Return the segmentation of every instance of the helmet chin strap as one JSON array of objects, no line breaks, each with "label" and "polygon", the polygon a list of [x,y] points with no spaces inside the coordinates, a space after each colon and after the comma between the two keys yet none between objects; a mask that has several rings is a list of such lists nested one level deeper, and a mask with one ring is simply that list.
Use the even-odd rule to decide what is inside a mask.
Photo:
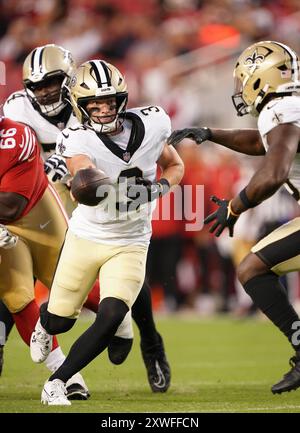
[{"label": "helmet chin strap", "polygon": [[89,122],[91,126],[96,132],[105,134],[109,134],[117,132],[121,122],[118,117],[117,115],[116,118],[111,122],[103,124],[95,122],[91,120]]},{"label": "helmet chin strap", "polygon": [[264,97],[265,97],[268,90],[270,86],[268,85],[270,84],[265,84],[265,86],[260,91],[254,103],[254,107],[257,108],[257,107],[262,101]]}]

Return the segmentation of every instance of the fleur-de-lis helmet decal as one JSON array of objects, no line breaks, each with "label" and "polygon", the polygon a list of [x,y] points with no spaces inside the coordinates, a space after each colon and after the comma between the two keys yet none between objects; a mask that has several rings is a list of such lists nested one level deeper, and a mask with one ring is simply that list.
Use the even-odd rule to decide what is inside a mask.
[{"label": "fleur-de-lis helmet decal", "polygon": [[253,52],[253,54],[249,56],[245,59],[245,65],[253,66],[252,65],[254,64],[258,64],[262,63],[265,57],[261,54],[258,54],[257,49]]}]

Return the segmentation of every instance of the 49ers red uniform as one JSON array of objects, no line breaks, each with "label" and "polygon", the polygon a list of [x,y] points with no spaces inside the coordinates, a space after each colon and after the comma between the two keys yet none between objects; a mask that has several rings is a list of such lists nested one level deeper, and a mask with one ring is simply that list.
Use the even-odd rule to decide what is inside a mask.
[{"label": "49ers red uniform", "polygon": [[[0,249],[0,296],[12,314],[20,311],[34,299],[34,276],[48,287],[50,287],[60,249],[63,243],[67,225],[67,217],[54,188],[50,185],[44,172],[38,144],[34,133],[28,126],[17,123],[5,117],[0,123],[0,192],[12,192],[24,196],[28,201],[26,206],[20,217],[16,221],[5,224],[10,232],[19,236],[19,241],[13,249]],[[7,222],[0,221],[3,225]]]},{"label": "49ers red uniform", "polygon": [[9,119],[5,118],[1,121],[0,132],[0,192],[13,192],[21,195],[28,199],[27,205],[21,215],[20,218],[26,215],[34,206],[39,201],[48,185],[48,180],[43,168],[43,164],[40,156],[40,152],[34,132],[27,126],[15,122]]}]

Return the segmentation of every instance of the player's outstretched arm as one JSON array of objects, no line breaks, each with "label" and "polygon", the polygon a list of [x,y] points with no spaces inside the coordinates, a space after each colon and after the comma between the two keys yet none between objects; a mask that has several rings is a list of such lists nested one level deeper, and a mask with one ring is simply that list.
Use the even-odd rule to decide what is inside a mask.
[{"label": "player's outstretched arm", "polygon": [[175,130],[170,136],[167,141],[169,145],[177,146],[185,137],[194,140],[198,145],[205,141],[209,140],[235,151],[250,155],[264,155],[265,151],[259,133],[257,129],[216,129],[204,127],[200,128],[187,128],[180,130]]},{"label": "player's outstretched arm", "polygon": [[230,236],[233,236],[233,226],[242,212],[254,207],[274,194],[287,179],[298,148],[298,144],[300,140],[300,128],[291,124],[281,124],[268,133],[267,138],[269,146],[268,150],[263,159],[260,166],[254,174],[246,187],[235,197],[231,200],[221,200],[216,197],[212,200],[220,207],[213,213],[204,219],[204,224],[211,224],[209,231],[217,236],[219,236],[227,226]]},{"label": "player's outstretched arm", "polygon": [[238,196],[233,199],[231,205],[233,212],[239,214],[251,207],[254,207],[274,194],[284,183],[288,178],[291,167],[298,149],[298,144],[300,140],[300,128],[292,124],[287,123],[279,125],[271,130],[267,136],[269,147],[259,167],[250,180],[248,184]]}]

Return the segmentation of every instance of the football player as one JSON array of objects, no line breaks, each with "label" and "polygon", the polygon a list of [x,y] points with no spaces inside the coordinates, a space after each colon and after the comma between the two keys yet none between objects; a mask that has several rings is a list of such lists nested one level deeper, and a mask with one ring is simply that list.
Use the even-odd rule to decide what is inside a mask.
[{"label": "football player", "polygon": [[[56,192],[49,183],[44,171],[38,144],[34,133],[29,127],[6,118],[0,118],[0,249],[1,253],[0,270],[0,296],[11,313],[22,338],[29,345],[31,333],[39,316],[39,309],[34,298],[34,278],[38,278],[46,287],[50,287],[55,268],[60,250],[63,243],[67,226],[67,217]],[[49,337],[47,336],[42,342],[51,350],[47,359],[47,367],[52,371],[56,370],[65,358],[54,337],[52,347],[48,347]],[[80,374],[76,373],[68,385],[68,396],[87,399],[88,395],[88,390]],[[36,334],[36,340],[43,338],[40,334]]]},{"label": "football player", "polygon": [[[175,145],[188,136],[199,144],[206,140],[212,141],[235,151],[251,155],[264,155],[260,166],[242,191],[230,200],[220,199],[213,195],[212,199],[218,206],[217,210],[205,219],[205,223],[212,223],[209,231],[219,237],[226,227],[230,230],[228,235],[233,236],[234,225],[242,213],[256,206],[274,194],[283,184],[296,200],[300,203],[300,161],[299,156],[300,134],[300,68],[298,56],[291,48],[279,42],[271,41],[261,41],[247,48],[239,57],[234,70],[235,91],[232,99],[238,115],[243,116],[249,114],[257,118],[257,129],[228,130],[207,128],[189,128],[173,132],[169,139],[169,143]],[[256,244],[237,269],[239,279],[252,300],[287,338],[296,352],[290,361],[292,368],[271,390],[275,394],[297,389],[300,385],[300,374],[299,317],[289,300],[286,292],[278,277],[300,269],[299,248],[300,234],[300,218],[296,218],[275,230]]]},{"label": "football player", "polygon": [[[3,109],[6,116],[10,118],[28,125],[35,131],[39,142],[43,159],[47,158],[54,152],[57,135],[65,126],[74,124],[76,119],[72,112],[72,108],[65,99],[66,93],[64,85],[69,83],[71,75],[75,70],[75,63],[70,52],[55,44],[49,44],[32,50],[26,58],[23,67],[23,78],[24,90],[15,92],[7,99]],[[52,167],[51,176],[53,180],[63,180],[55,183],[55,188],[58,192],[69,217],[75,207],[68,190],[65,162],[60,159],[45,162],[46,172]],[[109,356],[111,361],[117,364],[123,361],[129,352],[132,345],[132,329],[131,320],[128,314],[122,327],[118,332],[109,349]],[[99,286],[97,282],[88,297],[85,306],[96,313],[98,309],[99,299]],[[6,326],[6,339],[14,324],[5,305],[0,303],[0,319]],[[3,365],[3,346],[0,354],[1,360],[0,364]],[[35,358],[38,362],[42,361],[41,355],[37,354]],[[23,328],[21,320],[17,329]],[[27,313],[25,309],[22,318]],[[46,360],[46,364],[50,361]]]},{"label": "football player", "polygon": [[[162,108],[153,106],[126,110],[128,96],[126,83],[120,71],[110,64],[101,60],[92,60],[81,65],[71,80],[70,89],[70,100],[80,124],[64,129],[57,140],[57,152],[66,158],[68,169],[73,177],[79,170],[89,167],[100,169],[108,175],[113,186],[109,189],[107,197],[96,206],[79,205],[73,213],[53,282],[48,303],[42,305],[40,319],[35,332],[44,328],[48,334],[62,333],[71,328],[75,322],[89,288],[89,280],[99,275],[101,290],[99,309],[94,322],[73,345],[65,362],[47,381],[42,392],[42,403],[54,405],[70,405],[69,400],[65,396],[65,384],[74,371],[87,365],[108,346],[116,330],[134,303],[143,284],[147,251],[151,235],[151,216],[155,199],[168,192],[170,187],[179,183],[183,174],[183,163],[174,148],[165,144],[170,132],[170,119]],[[158,385],[163,386],[166,380],[162,371],[158,371]],[[155,181],[157,164],[162,167],[162,179]],[[121,182],[129,178],[131,182]]]},{"label": "football player", "polygon": [[[67,171],[64,158],[58,155],[53,154],[57,137],[61,130],[77,123],[77,119],[72,113],[72,107],[68,101],[68,86],[75,67],[74,61],[70,52],[57,45],[52,44],[34,49],[27,57],[23,67],[23,76],[24,90],[13,93],[4,104],[4,111],[6,115],[16,120],[27,124],[34,129],[41,145],[43,157],[47,159],[45,163],[46,171],[50,171],[56,180],[55,187],[58,191],[69,216],[70,216],[75,206],[71,199],[67,185],[68,179],[65,175]],[[146,367],[149,383],[153,392],[164,392],[170,387],[170,368],[166,358],[163,341],[156,329],[152,311],[150,289],[145,283],[132,309],[132,315],[140,331],[142,356]],[[118,364],[124,361],[129,352],[132,345],[133,332],[129,313],[125,322],[109,345],[108,352],[111,362]],[[99,300],[98,290],[92,289],[87,301],[89,306],[93,311],[97,312]],[[0,321],[3,319],[0,304]],[[9,318],[5,321],[8,325]]]}]

